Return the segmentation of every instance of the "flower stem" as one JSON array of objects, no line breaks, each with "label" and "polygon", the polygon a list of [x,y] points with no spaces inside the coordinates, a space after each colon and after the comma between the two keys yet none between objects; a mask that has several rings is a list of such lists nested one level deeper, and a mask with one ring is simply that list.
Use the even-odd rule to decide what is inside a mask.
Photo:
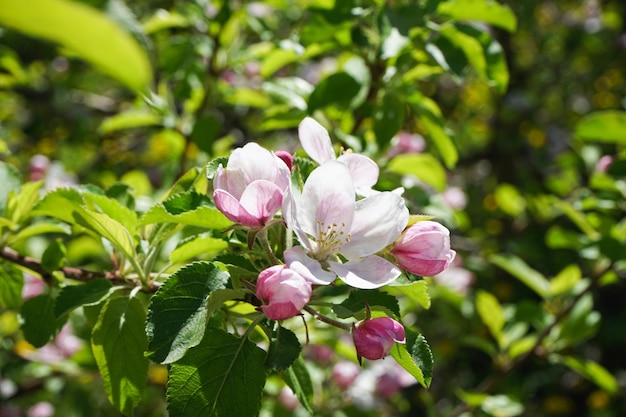
[{"label": "flower stem", "polygon": [[316,310],[309,306],[305,306],[304,309],[306,311],[314,317],[319,320],[325,323],[344,330],[351,331],[353,325],[351,324],[340,322],[322,314]]},{"label": "flower stem", "polygon": [[269,242],[267,229],[263,228],[257,234],[261,246],[270,260],[273,264],[277,265],[281,264],[278,258],[274,254]]}]

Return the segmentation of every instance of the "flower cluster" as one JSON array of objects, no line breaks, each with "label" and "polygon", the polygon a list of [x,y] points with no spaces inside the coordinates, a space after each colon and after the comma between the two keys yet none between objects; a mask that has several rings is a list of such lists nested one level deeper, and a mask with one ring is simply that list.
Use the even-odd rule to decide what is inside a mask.
[{"label": "flower cluster", "polygon": [[[216,207],[228,218],[256,235],[276,222],[275,218],[280,215],[289,233],[297,238],[297,244],[289,247],[278,257],[272,256],[275,264],[260,272],[256,284],[256,296],[264,304],[259,308],[271,320],[282,320],[298,315],[310,300],[314,286],[330,285],[338,278],[346,284],[359,289],[374,289],[392,283],[406,271],[419,275],[433,276],[448,268],[456,253],[450,249],[449,230],[434,221],[420,221],[410,224],[410,216],[403,197],[397,192],[377,191],[372,188],[378,181],[379,169],[376,163],[367,156],[347,151],[337,156],[327,130],[312,118],[307,117],[300,124],[298,133],[302,148],[317,165],[300,187],[292,179],[293,157],[285,151],[271,152],[252,142],[232,152],[225,168],[220,164],[215,175],[213,197]],[[404,327],[389,317],[369,318],[354,327],[353,336],[358,356],[376,360],[387,355],[395,342],[404,343]]]}]

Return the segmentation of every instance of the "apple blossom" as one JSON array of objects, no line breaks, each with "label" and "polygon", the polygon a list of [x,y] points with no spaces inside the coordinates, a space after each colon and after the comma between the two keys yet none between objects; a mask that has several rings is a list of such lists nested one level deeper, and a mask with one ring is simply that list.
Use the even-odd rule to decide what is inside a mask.
[{"label": "apple blossom", "polygon": [[[287,265],[314,284],[327,285],[338,276],[350,286],[365,289],[376,288],[390,283],[401,275],[399,268],[376,254],[397,239],[407,224],[409,215],[403,198],[391,192],[381,192],[357,201],[350,171],[342,162],[329,161],[314,169],[306,180],[301,195],[295,197],[293,189],[285,199],[282,212],[288,227],[295,232],[301,244],[284,251],[284,257]],[[348,261],[343,263],[342,258]]]},{"label": "apple blossom", "polygon": [[353,334],[354,342],[358,356],[373,360],[380,359],[388,355],[395,342],[405,343],[405,331],[403,326],[396,321],[388,317],[380,317],[364,321],[355,327]]},{"label": "apple blossom", "polygon": [[328,161],[337,160],[346,165],[349,169],[352,175],[357,194],[362,195],[368,195],[372,194],[371,188],[375,185],[378,179],[379,169],[376,163],[367,156],[350,152],[344,153],[337,158],[335,154],[328,131],[320,124],[310,117],[307,117],[300,123],[298,132],[300,141],[305,152],[316,162],[321,165]]},{"label": "apple blossom", "polygon": [[216,206],[226,217],[235,222],[251,228],[262,228],[268,220],[271,220],[280,208],[283,201],[283,196],[290,182],[290,169],[283,160],[255,143],[250,143],[233,151],[225,168],[220,164],[215,175],[213,196]]},{"label": "apple blossom", "polygon": [[312,291],[311,284],[296,272],[288,268],[284,265],[275,265],[262,271],[259,275],[256,286],[256,294],[259,299],[265,303],[261,308],[267,317],[273,320],[283,320],[297,315],[310,299]]},{"label": "apple blossom", "polygon": [[338,386],[343,389],[347,389],[354,381],[360,373],[361,369],[356,363],[348,361],[342,361],[336,363],[333,367],[332,371],[332,375],[333,379]]},{"label": "apple blossom", "polygon": [[447,268],[455,257],[456,252],[450,249],[450,238],[449,230],[437,222],[429,221],[419,221],[406,229],[395,243],[391,252],[395,257],[400,267],[416,275],[431,276],[438,274]]}]

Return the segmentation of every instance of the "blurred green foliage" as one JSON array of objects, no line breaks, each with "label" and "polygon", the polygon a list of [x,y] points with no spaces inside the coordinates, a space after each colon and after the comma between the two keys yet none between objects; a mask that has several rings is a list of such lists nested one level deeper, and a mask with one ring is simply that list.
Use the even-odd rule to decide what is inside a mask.
[{"label": "blurred green foliage", "polygon": [[[292,152],[297,144],[295,129],[304,116],[313,115],[347,148],[373,156],[382,167],[380,190],[403,186],[412,211],[432,215],[453,230],[453,244],[461,261],[444,276],[428,279],[430,300],[426,303],[421,285],[399,305],[407,323],[416,326],[429,340],[435,361],[430,389],[408,386],[373,412],[358,410],[329,384],[328,362],[306,363],[326,391],[308,400],[320,415],[449,415],[618,417],[626,414],[625,308],[626,224],[626,97],[626,5],[619,1],[529,0],[525,2],[477,0],[366,1],[152,1],[90,0],[81,7],[67,1],[37,0],[63,18],[74,12],[76,21],[38,31],[52,15],[37,13],[24,20],[14,19],[25,7],[0,0],[0,157],[2,246],[41,260],[51,290],[22,302],[21,271],[5,260],[0,264],[0,408],[23,411],[42,401],[54,404],[57,415],[118,415],[106,397],[97,362],[123,352],[92,353],[89,343],[92,328],[100,329],[95,345],[110,335],[96,325],[109,284],[91,280],[88,299],[82,300],[83,316],[56,311],[50,300],[58,295],[61,265],[113,272],[118,266],[100,237],[120,248],[126,257],[141,256],[155,268],[215,257],[223,248],[224,240],[197,233],[214,213],[193,198],[208,187],[188,172],[250,140]],[[145,362],[149,381],[143,393],[127,394],[139,403],[136,415],[164,415],[166,368]],[[45,345],[68,319],[79,339],[88,342],[68,358],[47,360],[33,346]],[[137,253],[131,232],[156,223],[165,224],[147,240],[165,244],[177,232],[184,242],[163,247],[152,255]],[[273,415],[291,415],[276,398],[281,386],[273,380],[266,386],[263,412]],[[55,192],[39,202],[38,192],[77,183],[91,194]],[[319,338],[345,357],[347,348],[330,331]],[[189,191],[185,202],[165,200],[183,190]],[[133,304],[129,320],[141,321],[141,308]],[[103,227],[97,207],[114,218]],[[97,40],[79,34],[97,29],[101,35]],[[38,325],[20,330],[20,320]],[[133,408],[114,399],[119,410]],[[402,145],[403,136],[416,147]]]}]

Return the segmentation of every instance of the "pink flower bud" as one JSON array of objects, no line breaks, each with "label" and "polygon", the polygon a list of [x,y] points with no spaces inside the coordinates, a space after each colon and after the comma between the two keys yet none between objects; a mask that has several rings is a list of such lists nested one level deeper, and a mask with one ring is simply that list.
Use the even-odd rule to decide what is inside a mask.
[{"label": "pink flower bud", "polygon": [[310,299],[312,290],[311,284],[307,281],[299,274],[283,265],[276,265],[262,271],[259,275],[256,286],[256,296],[267,305],[260,307],[267,317],[273,320],[283,320],[297,315]]},{"label": "pink flower bud", "polygon": [[358,357],[363,357],[367,359],[374,360],[380,359],[388,355],[395,342],[401,343],[405,343],[405,332],[402,325],[389,317],[381,317],[361,322],[354,330],[353,337]]},{"label": "pink flower bud", "polygon": [[448,267],[456,255],[455,251],[450,249],[450,245],[449,230],[440,224],[432,221],[419,221],[405,230],[395,244],[391,252],[395,257],[400,267],[414,274],[424,276],[432,276],[438,274]]},{"label": "pink flower bud", "polygon": [[284,195],[290,183],[290,172],[287,166],[279,157],[255,143],[250,143],[233,151],[225,168],[220,164],[215,175],[213,183],[214,190],[213,197],[216,206],[228,219],[245,226],[257,229],[263,227],[271,219],[281,207]]},{"label": "pink flower bud", "polygon": [[275,155],[279,158],[286,164],[290,171],[294,170],[293,169],[293,155],[286,151],[277,151],[276,150]]}]

